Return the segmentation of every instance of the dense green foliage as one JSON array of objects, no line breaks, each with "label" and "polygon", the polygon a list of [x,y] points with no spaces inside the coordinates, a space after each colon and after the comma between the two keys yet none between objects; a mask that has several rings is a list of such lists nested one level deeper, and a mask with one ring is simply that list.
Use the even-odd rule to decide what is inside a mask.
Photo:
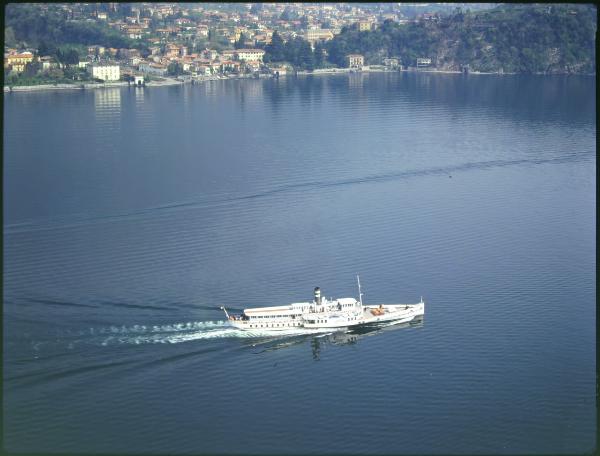
[{"label": "dense green foliage", "polygon": [[379,64],[384,57],[399,56],[403,65],[414,66],[418,57],[431,58],[434,66],[446,69],[459,69],[464,65],[469,65],[471,69],[481,71],[498,71],[526,73],[567,72],[583,72],[590,73],[595,71],[595,56],[596,8],[589,5],[557,5],[506,5],[490,10],[474,13],[458,11],[448,16],[440,16],[428,21],[412,22],[401,25],[388,20],[374,32],[360,31],[355,27],[347,28],[326,45],[330,61],[340,66],[345,65],[345,56],[349,53],[360,53],[365,55],[366,64]]},{"label": "dense green foliage", "polygon": [[81,20],[71,20],[66,12],[57,5],[47,4],[47,12],[34,4],[13,4],[6,6],[6,22],[5,37],[10,38],[12,46],[21,43],[37,48],[42,44],[55,47],[62,44],[91,45],[100,45],[116,48],[128,48],[135,47],[136,43],[105,25]]},{"label": "dense green foliage", "polygon": [[315,68],[315,55],[309,43],[305,40],[299,37],[291,39],[284,43],[282,39],[277,32],[274,32],[270,44],[265,47],[266,54],[264,58],[265,62],[288,62],[298,69],[311,69]]},{"label": "dense green foliage", "polygon": [[244,33],[241,33],[239,38],[234,44],[234,48],[236,49],[240,49],[245,47],[246,45],[246,39]]},{"label": "dense green foliage", "polygon": [[173,62],[168,65],[167,70],[168,75],[173,76],[178,76],[184,74],[183,66],[179,63],[177,62]]},{"label": "dense green foliage", "polygon": [[5,85],[12,86],[29,86],[45,84],[80,84],[84,82],[89,82],[91,79],[90,75],[84,70],[76,67],[54,68],[48,70],[42,71],[40,62],[32,62],[27,65],[24,72],[20,74],[12,73],[5,71],[4,75]]}]

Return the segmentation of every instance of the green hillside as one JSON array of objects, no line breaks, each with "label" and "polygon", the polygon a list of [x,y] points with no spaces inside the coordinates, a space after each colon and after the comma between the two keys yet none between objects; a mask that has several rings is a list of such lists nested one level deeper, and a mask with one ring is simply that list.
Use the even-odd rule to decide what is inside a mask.
[{"label": "green hillside", "polygon": [[416,23],[400,24],[388,21],[376,30],[359,32],[355,27],[345,29],[327,45],[328,60],[343,67],[347,53],[360,53],[365,55],[366,64],[379,64],[384,57],[400,56],[403,66],[414,66],[418,57],[431,58],[433,66],[440,69],[459,70],[466,64],[472,70],[486,72],[500,71],[522,73],[595,73],[596,6],[575,4],[567,5],[520,5],[514,4],[474,13],[457,10],[451,15],[434,17]]}]

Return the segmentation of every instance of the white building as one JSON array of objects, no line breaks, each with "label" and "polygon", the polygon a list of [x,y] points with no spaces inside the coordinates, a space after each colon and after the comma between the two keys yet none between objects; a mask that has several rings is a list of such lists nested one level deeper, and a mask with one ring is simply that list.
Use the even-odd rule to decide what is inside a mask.
[{"label": "white building", "polygon": [[52,57],[48,56],[44,56],[39,58],[39,62],[42,64],[42,68],[43,70],[47,70],[51,68],[57,68],[59,67],[59,63]]},{"label": "white building", "polygon": [[235,51],[235,54],[240,61],[251,62],[262,62],[265,51],[261,49],[239,49]]},{"label": "white building", "polygon": [[396,57],[393,57],[389,58],[384,58],[383,61],[384,66],[395,69],[400,68],[400,59]]},{"label": "white building", "polygon": [[120,69],[119,65],[113,64],[93,64],[87,66],[87,70],[91,75],[94,78],[100,79],[104,81],[118,81],[120,78]]},{"label": "white building", "polygon": [[308,29],[305,34],[305,39],[310,42],[314,42],[320,40],[329,40],[333,39],[334,35],[331,30],[323,29]]},{"label": "white building", "polygon": [[362,55],[358,54],[350,54],[346,56],[346,59],[348,63],[348,67],[351,68],[357,68],[361,69],[364,65],[364,58]]}]

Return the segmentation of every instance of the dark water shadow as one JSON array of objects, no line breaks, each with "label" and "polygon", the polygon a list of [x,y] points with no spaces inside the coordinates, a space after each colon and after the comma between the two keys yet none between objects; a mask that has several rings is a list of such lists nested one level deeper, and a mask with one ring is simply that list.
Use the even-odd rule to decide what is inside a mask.
[{"label": "dark water shadow", "polygon": [[302,335],[288,337],[283,340],[271,341],[267,338],[255,339],[251,342],[245,342],[244,345],[250,345],[254,347],[259,344],[265,344],[265,347],[255,353],[260,354],[272,351],[284,349],[305,344],[309,341],[314,361],[320,360],[321,350],[328,345],[340,346],[349,345],[355,345],[365,338],[389,332],[402,330],[422,328],[424,325],[424,318],[421,317],[407,323],[393,324],[388,323],[380,324],[375,323],[348,329],[348,328],[329,333]]}]

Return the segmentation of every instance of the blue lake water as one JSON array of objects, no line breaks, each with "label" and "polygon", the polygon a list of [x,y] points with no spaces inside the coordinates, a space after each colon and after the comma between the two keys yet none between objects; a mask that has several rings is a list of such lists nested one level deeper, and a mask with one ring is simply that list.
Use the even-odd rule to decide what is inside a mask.
[{"label": "blue lake water", "polygon": [[[228,81],[160,88],[4,94],[4,391],[4,444],[6,451],[79,453],[430,454],[559,454],[589,452],[596,447],[595,289],[596,285],[596,79],[587,77],[493,76],[394,73]],[[366,303],[427,302],[423,320],[378,330],[288,337],[252,337],[224,326],[221,304],[234,310],[308,300],[317,284],[328,297],[356,297],[355,274],[360,273]]]}]

